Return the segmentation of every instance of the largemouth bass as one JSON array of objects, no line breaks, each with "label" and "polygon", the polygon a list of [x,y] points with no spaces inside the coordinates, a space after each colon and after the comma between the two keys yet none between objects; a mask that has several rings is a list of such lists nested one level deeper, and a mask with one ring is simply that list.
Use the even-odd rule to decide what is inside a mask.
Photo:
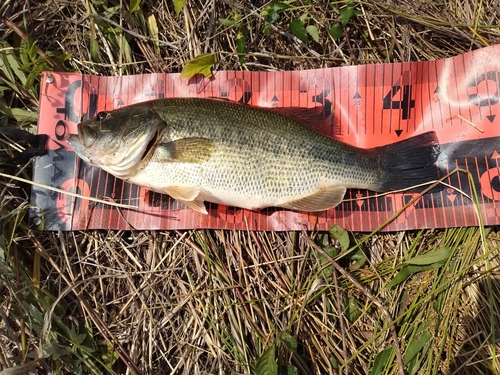
[{"label": "largemouth bass", "polygon": [[435,132],[429,132],[386,146],[370,149],[357,148],[319,134],[301,120],[274,110],[244,105],[224,100],[193,98],[176,98],[143,102],[107,112],[100,112],[94,119],[78,124],[78,135],[71,135],[67,141],[82,160],[100,168],[117,177],[157,192],[164,193],[199,212],[207,214],[204,201],[255,210],[272,206],[304,211],[319,211],[335,207],[342,201],[347,188],[358,188],[381,192],[398,190],[438,179],[437,159],[440,152]]}]

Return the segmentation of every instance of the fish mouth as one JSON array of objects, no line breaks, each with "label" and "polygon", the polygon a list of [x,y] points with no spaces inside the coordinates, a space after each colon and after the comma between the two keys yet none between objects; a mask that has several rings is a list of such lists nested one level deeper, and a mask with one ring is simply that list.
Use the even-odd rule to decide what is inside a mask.
[{"label": "fish mouth", "polygon": [[80,142],[78,134],[69,134],[67,138],[67,142],[72,146],[78,142]]},{"label": "fish mouth", "polygon": [[69,134],[67,138],[67,140],[68,144],[72,147],[74,151],[84,162],[88,164],[92,164],[91,160],[86,156],[87,152],[86,152],[84,144],[82,142],[80,135],[76,134]]},{"label": "fish mouth", "polygon": [[132,175],[146,163],[150,160],[154,153],[156,146],[160,139],[160,129],[156,127],[139,135],[124,134],[111,140],[109,137],[100,138],[93,129],[78,126],[78,134],[70,134],[67,138],[68,143],[82,160],[88,164],[99,167],[119,178],[126,179]]},{"label": "fish mouth", "polygon": [[87,148],[91,147],[97,140],[98,139],[98,135],[96,131],[90,126],[84,126],[82,122],[81,124],[78,125],[78,129],[79,139],[84,147]]}]

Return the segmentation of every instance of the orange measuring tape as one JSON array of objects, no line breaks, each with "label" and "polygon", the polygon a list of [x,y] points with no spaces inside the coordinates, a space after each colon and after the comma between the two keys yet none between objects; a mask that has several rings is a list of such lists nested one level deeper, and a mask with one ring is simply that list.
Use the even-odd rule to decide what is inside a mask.
[{"label": "orange measuring tape", "polygon": [[[35,161],[34,182],[87,196],[130,205],[138,208],[118,208],[34,186],[32,191],[30,220],[33,226],[50,230],[111,229],[172,229],[203,228],[267,230],[323,230],[336,223],[352,231],[371,231],[386,223],[397,212],[408,205],[402,213],[385,226],[382,230],[398,230],[479,225],[479,212],[485,225],[500,224],[500,118],[499,114],[500,60],[500,46],[492,46],[447,59],[433,61],[339,67],[306,71],[260,72],[220,71],[210,79],[200,77],[181,79],[178,74],[159,74],[113,77],[100,77],[69,73],[44,73],[42,78],[38,132],[49,136],[48,153]],[[380,195],[365,190],[349,189],[344,201],[336,208],[321,212],[307,213],[275,208],[264,209],[258,212],[207,203],[208,215],[199,214],[168,197],[122,181],[79,161],[66,141],[67,134],[76,132],[76,125],[82,120],[94,117],[96,113],[147,100],[170,97],[207,97],[224,98],[255,106],[288,108],[288,112],[307,119],[317,131],[358,147],[369,148],[385,145],[431,130],[435,131],[441,144],[440,169],[450,174],[444,181],[443,189],[421,195],[403,192]]]}]

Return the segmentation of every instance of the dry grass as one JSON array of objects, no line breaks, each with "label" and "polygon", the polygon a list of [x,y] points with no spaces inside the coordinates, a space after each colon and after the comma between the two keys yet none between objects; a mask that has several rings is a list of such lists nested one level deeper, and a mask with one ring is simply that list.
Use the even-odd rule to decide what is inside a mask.
[{"label": "dry grass", "polygon": [[[266,350],[274,348],[280,371],[304,374],[402,374],[401,361],[408,374],[500,374],[500,275],[500,237],[497,228],[456,228],[372,235],[358,247],[365,234],[351,232],[347,247],[329,233],[278,233],[222,231],[148,232],[93,231],[74,233],[41,233],[30,231],[25,221],[30,187],[2,179],[0,185],[0,373],[222,374],[251,373]],[[38,74],[43,69],[74,69],[91,74],[132,74],[152,72],[177,72],[198,53],[215,52],[218,58],[216,69],[308,69],[328,66],[439,59],[500,42],[500,6],[497,1],[352,1],[362,15],[347,22],[344,37],[334,41],[327,29],[338,21],[337,11],[346,7],[346,2],[297,2],[263,33],[265,1],[192,0],[177,16],[170,1],[142,1],[138,12],[130,13],[129,2],[84,0],[77,2],[51,1],[36,3],[13,1],[0,5],[1,16],[9,20],[0,24],[0,56],[10,56],[11,70],[3,66],[0,72],[0,102],[21,112],[0,114],[1,126],[33,128],[37,108]],[[396,285],[389,285],[408,259],[446,251],[447,257]],[[300,41],[287,30],[288,21],[307,14],[309,24],[317,27],[320,43]],[[235,42],[238,31],[246,34],[247,50],[244,66],[239,65]],[[0,160],[10,159],[17,145],[2,135]],[[30,178],[29,164],[21,170],[0,163],[2,172]],[[28,46],[20,41],[29,35],[39,49],[20,57]],[[242,17],[239,26],[221,26],[219,18]],[[150,26],[154,17],[159,33]]]}]

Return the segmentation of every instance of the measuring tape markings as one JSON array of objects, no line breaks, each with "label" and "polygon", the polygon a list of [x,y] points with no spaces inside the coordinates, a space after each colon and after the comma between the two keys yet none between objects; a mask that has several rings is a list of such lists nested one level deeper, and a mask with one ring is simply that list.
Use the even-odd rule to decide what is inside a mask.
[{"label": "measuring tape markings", "polygon": [[[353,142],[359,134],[367,134],[366,140],[378,142],[377,129],[385,137],[383,143],[413,131],[417,125],[410,126],[410,119],[421,122],[424,130],[436,129],[445,150],[447,141],[459,140],[471,126],[463,120],[473,121],[479,119],[479,126],[484,128],[484,134],[474,134],[480,139],[499,135],[497,122],[499,72],[486,63],[480,68],[484,70],[471,78],[471,74],[466,74],[468,58],[457,59],[425,63],[395,64],[391,66],[392,75],[386,75],[387,69],[382,65],[365,66],[319,72],[284,73],[277,75],[273,97],[294,104],[292,96],[305,97],[307,104],[325,104],[331,89],[335,89],[332,102],[335,109],[336,121],[328,120],[324,124],[330,124],[332,133]],[[80,101],[86,109],[85,117],[93,117],[98,108],[109,109],[129,102],[122,90],[129,91],[136,80],[132,78],[119,78],[83,76],[79,82],[68,80],[67,90],[64,94],[66,104],[55,111],[65,117],[59,121],[75,121],[80,110],[73,103],[78,96],[78,91],[83,90]],[[490,211],[498,212],[497,203],[500,199],[498,149],[489,149],[489,155],[475,155],[474,167],[466,159],[465,164],[471,173],[475,171],[475,183],[480,189],[481,199]],[[448,207],[453,207],[452,212],[455,217],[460,206],[460,219],[454,218],[454,225],[466,219],[468,203],[452,190],[445,190],[437,200],[435,193],[431,199],[424,196],[404,217],[415,218],[415,211],[421,208],[432,207],[425,215],[424,221],[437,221],[436,209],[443,208],[443,219],[449,216]],[[374,212],[384,212],[385,208],[399,206],[394,197],[361,199],[366,192],[357,191],[353,194],[356,199],[348,208],[344,202],[337,210],[343,213],[343,219],[367,212],[364,217],[375,217]],[[186,94],[185,88],[179,91],[176,79],[166,75],[152,77],[144,76],[144,80],[135,86],[133,91],[138,92],[141,87],[147,86],[147,98],[164,97],[164,90],[175,95],[181,93]],[[226,85],[241,94],[242,102],[253,100],[256,95],[252,90],[258,81],[257,92],[259,98],[268,87],[261,89],[262,74],[249,73],[250,84],[236,74]],[[125,189],[125,185],[110,180],[101,190],[93,181],[91,191],[101,191],[104,195],[117,190],[116,199],[125,198],[133,194],[132,188]],[[65,136],[67,125],[60,122],[52,129],[56,142]],[[160,212],[160,206],[152,206],[145,197],[144,207]],[[235,224],[242,221],[241,210],[235,210]],[[282,91],[299,91],[299,95],[288,93],[278,96],[280,86]],[[88,177],[81,176],[74,186],[81,186]],[[463,179],[458,178],[456,182],[468,193],[471,188],[462,186]],[[203,79],[187,90],[199,90]],[[169,209],[177,207],[167,199]],[[401,204],[409,197],[399,196]],[[365,126],[371,116],[371,128]],[[426,77],[426,82],[414,82]],[[54,149],[62,146],[52,143]],[[354,126],[348,122],[355,118]],[[453,81],[448,80],[452,71]],[[83,207],[76,205],[76,211]],[[388,86],[386,81],[393,81]]]}]

